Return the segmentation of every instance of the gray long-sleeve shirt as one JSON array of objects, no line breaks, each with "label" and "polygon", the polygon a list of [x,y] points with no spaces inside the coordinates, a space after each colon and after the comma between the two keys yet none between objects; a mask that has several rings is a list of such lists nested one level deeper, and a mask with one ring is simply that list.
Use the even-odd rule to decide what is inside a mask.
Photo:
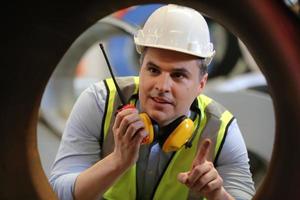
[{"label": "gray long-sleeve shirt", "polygon": [[[66,200],[73,199],[73,192],[76,179],[79,174],[100,160],[100,142],[101,123],[105,107],[105,103],[107,92],[102,81],[92,85],[83,92],[75,103],[66,125],[61,142],[49,179],[50,183],[60,199]],[[226,138],[217,161],[217,169],[224,182],[224,187],[231,195],[237,199],[251,199],[254,194],[254,186],[249,168],[249,161],[246,147],[241,133],[235,119],[229,126]],[[159,165],[153,166],[153,163],[163,163],[161,162],[155,162],[155,159],[162,159],[167,157],[157,145],[153,145],[149,157],[151,166],[146,166],[146,169],[154,169],[152,170],[145,170],[145,180],[142,182],[152,182],[154,181],[146,178],[159,177],[161,172]],[[150,191],[148,190],[145,194]],[[155,172],[153,177],[153,172]]]}]

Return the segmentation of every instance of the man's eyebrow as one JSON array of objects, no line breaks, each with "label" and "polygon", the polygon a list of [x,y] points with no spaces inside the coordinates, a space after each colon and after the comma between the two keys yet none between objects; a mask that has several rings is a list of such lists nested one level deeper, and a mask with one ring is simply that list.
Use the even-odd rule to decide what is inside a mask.
[{"label": "man's eyebrow", "polygon": [[[183,73],[189,75],[191,75],[191,72],[186,69],[187,68],[182,67],[178,67],[174,69],[172,69],[173,74],[174,73]],[[161,69],[160,66],[155,64],[154,62],[150,61],[147,63],[146,62],[146,66],[151,67],[153,67],[157,69]]]},{"label": "man's eyebrow", "polygon": [[152,66],[150,67],[160,68],[160,67],[151,61],[150,60],[147,64],[146,62],[146,66]]}]

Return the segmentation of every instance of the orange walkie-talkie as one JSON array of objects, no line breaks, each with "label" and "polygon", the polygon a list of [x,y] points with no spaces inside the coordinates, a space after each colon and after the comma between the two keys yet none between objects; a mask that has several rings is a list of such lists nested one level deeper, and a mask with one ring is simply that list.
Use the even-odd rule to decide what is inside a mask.
[{"label": "orange walkie-talkie", "polygon": [[[117,112],[119,112],[125,109],[134,108],[136,107],[133,104],[129,104],[127,103],[123,94],[119,87],[114,75],[106,54],[103,46],[101,42],[100,44],[99,44],[102,51],[108,67],[110,73],[114,83],[119,97],[121,102],[120,109],[119,108]],[[151,144],[154,139],[154,129],[151,120],[147,114],[145,113],[140,113],[139,115],[144,123],[145,127],[145,129],[148,134],[142,141],[142,144]]]}]

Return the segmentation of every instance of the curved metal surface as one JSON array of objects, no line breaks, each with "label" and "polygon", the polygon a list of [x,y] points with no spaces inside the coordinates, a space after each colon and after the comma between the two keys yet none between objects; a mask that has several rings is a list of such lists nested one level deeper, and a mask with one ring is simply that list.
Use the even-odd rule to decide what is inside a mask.
[{"label": "curved metal surface", "polygon": [[[112,0],[108,1],[76,1],[71,4],[66,2],[37,4],[33,6],[28,3],[21,5],[8,5],[10,15],[15,17],[8,18],[3,31],[5,40],[2,44],[5,53],[3,66],[6,66],[1,77],[1,125],[0,156],[1,160],[0,169],[0,199],[56,199],[42,170],[41,163],[37,149],[36,132],[39,106],[43,92],[51,74],[62,56],[80,34],[99,19],[119,9],[141,3],[150,3],[150,1],[123,1]],[[193,0],[187,1],[172,1],[192,7],[207,14],[223,24],[243,41],[253,56],[267,79],[273,99],[276,117],[276,135],[271,164],[266,179],[253,199],[293,199],[300,196],[298,181],[300,177],[299,169],[300,159],[300,135],[298,129],[300,117],[300,60],[300,43],[299,39],[300,31],[299,21],[283,3],[279,1],[264,0],[260,1],[247,0],[241,1]]]},{"label": "curved metal surface", "polygon": [[[40,110],[40,119],[56,134],[61,138],[68,115],[69,115],[77,97],[74,86],[75,72],[79,62],[83,55],[91,46],[100,41],[106,44],[109,38],[120,35],[133,35],[135,30],[134,27],[127,23],[109,16],[101,20],[100,20],[83,32],[73,43],[63,56],[56,67],[48,83],[42,99]],[[110,76],[108,70],[102,70],[102,78]],[[97,48],[99,52],[99,60],[102,59],[100,49]],[[128,52],[134,52],[135,48]],[[138,65],[137,59],[134,65]],[[103,60],[104,67],[106,64]],[[127,50],[131,49],[128,46]]]}]

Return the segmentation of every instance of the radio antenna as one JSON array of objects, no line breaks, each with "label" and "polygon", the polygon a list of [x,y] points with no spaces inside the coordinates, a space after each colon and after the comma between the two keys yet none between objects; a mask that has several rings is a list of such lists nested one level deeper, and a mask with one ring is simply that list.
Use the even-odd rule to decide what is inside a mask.
[{"label": "radio antenna", "polygon": [[99,45],[101,49],[105,59],[110,73],[116,88],[118,95],[120,98],[122,104],[125,105],[126,103],[125,98],[120,89],[118,85],[114,75],[110,64],[104,49],[104,47],[102,43],[99,44]]}]

